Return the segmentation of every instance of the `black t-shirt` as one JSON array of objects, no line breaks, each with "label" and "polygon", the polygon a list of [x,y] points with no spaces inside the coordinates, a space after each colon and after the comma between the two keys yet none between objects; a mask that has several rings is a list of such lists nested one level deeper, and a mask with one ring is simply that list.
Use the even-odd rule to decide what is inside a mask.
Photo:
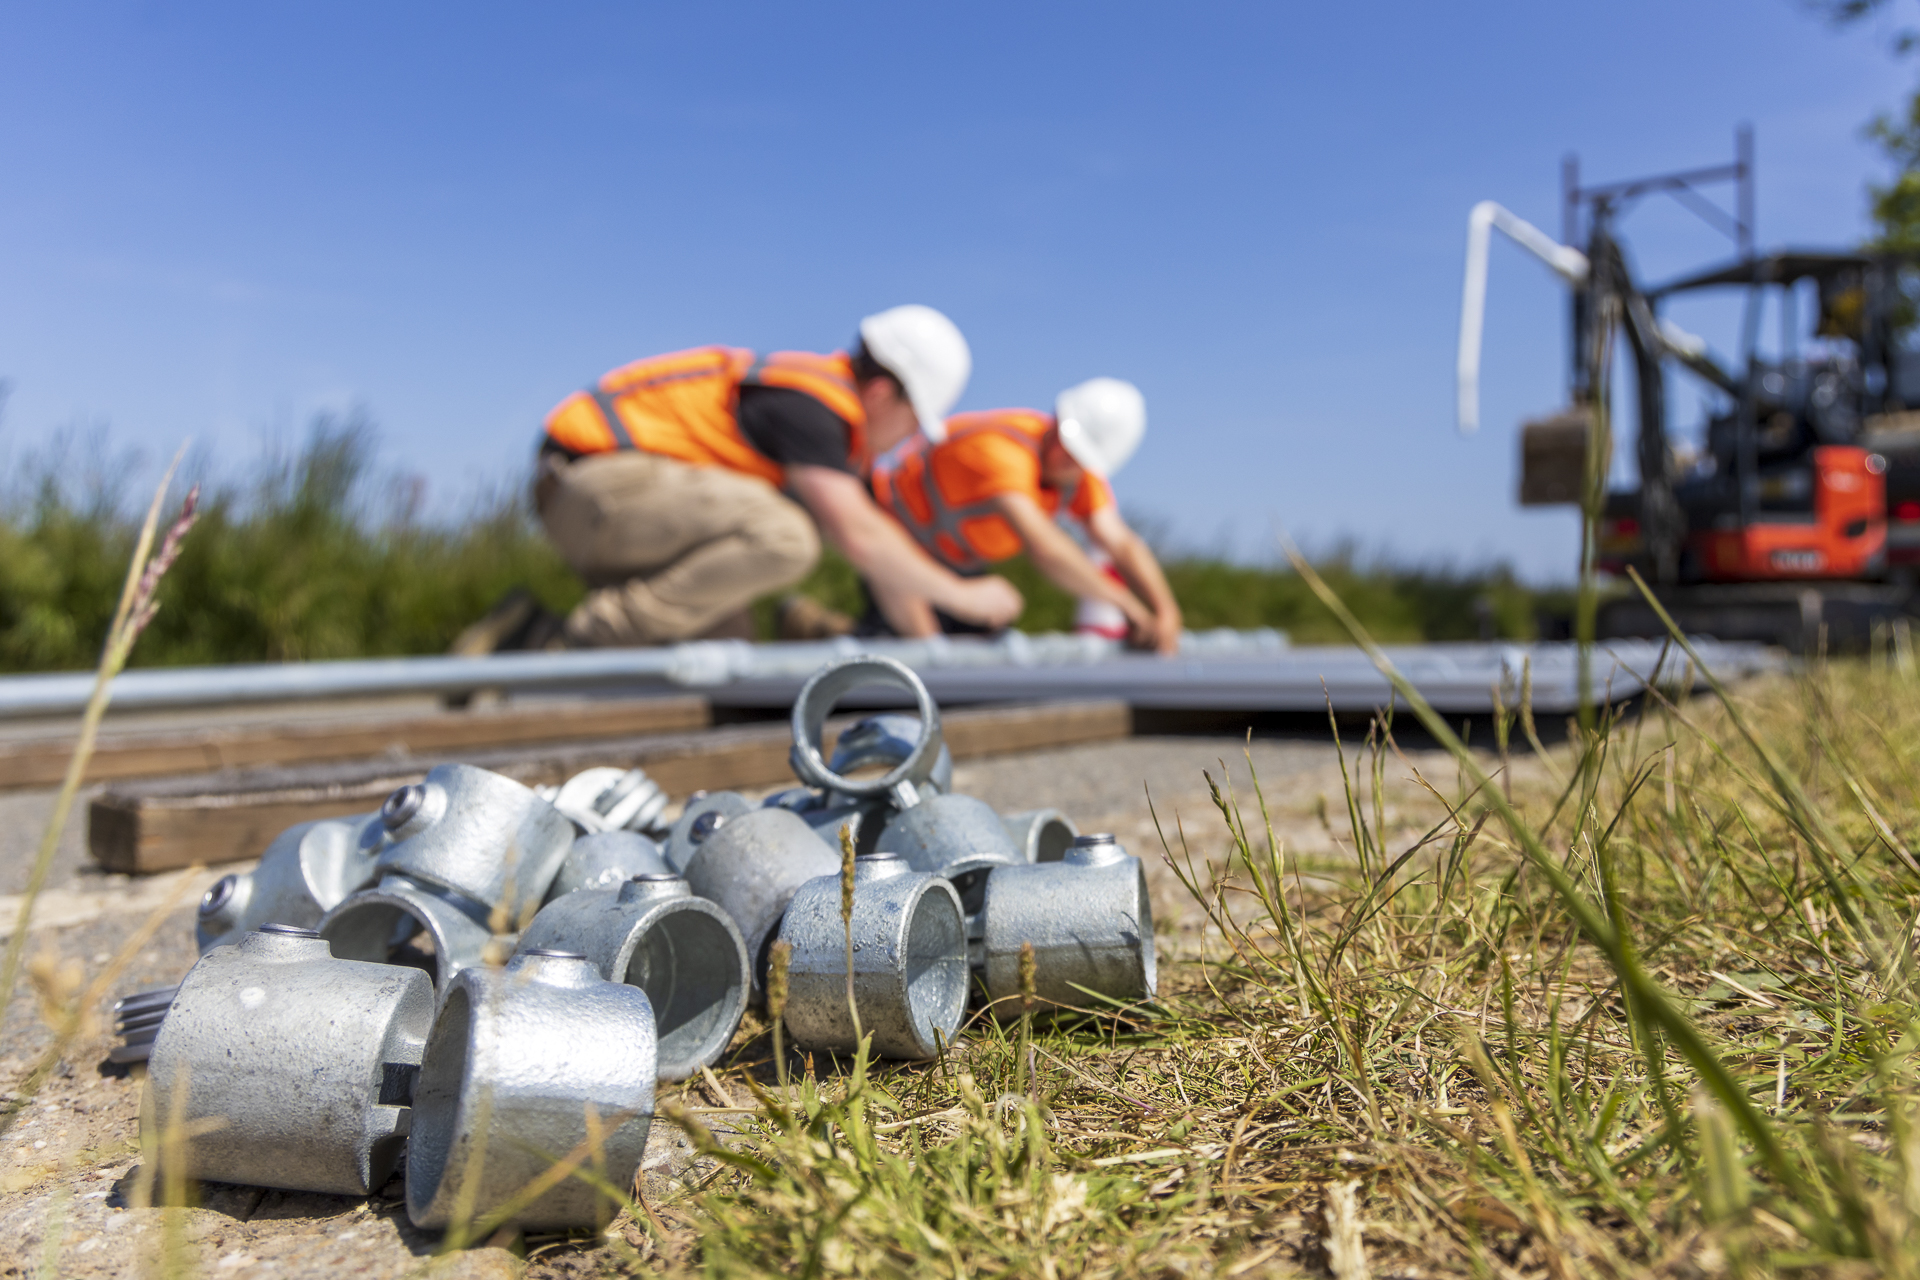
[{"label": "black t-shirt", "polygon": [[756,451],[782,466],[797,464],[819,466],[854,474],[856,470],[850,458],[851,425],[815,397],[791,388],[749,384],[739,387],[736,415],[742,435]]}]

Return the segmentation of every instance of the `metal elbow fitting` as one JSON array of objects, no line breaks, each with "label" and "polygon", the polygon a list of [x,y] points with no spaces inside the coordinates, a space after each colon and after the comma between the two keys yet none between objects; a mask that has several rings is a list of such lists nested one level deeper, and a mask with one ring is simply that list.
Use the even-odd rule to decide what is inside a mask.
[{"label": "metal elbow fitting", "polygon": [[681,1081],[724,1054],[745,1011],[749,991],[748,954],[739,930],[723,910],[705,899],[693,896],[685,880],[664,870],[635,877],[613,889],[586,889],[549,902],[522,934],[519,950],[560,950],[581,953],[606,979],[639,987],[648,997],[655,1016],[658,1078]]},{"label": "metal elbow fitting", "polygon": [[595,767],[581,771],[560,785],[535,788],[535,792],[565,814],[583,834],[623,830],[659,835],[665,830],[659,821],[670,800],[666,792],[640,768],[624,770],[616,767]]},{"label": "metal elbow fitting", "polygon": [[202,954],[221,944],[236,943],[250,931],[270,921],[311,928],[330,909],[373,878],[385,831],[376,814],[305,822],[289,828],[271,842],[252,871],[223,876],[208,889],[199,905],[195,939]]},{"label": "metal elbow fitting", "polygon": [[751,965],[752,988],[756,997],[763,995],[768,950],[795,890],[812,878],[839,874],[840,858],[796,815],[783,809],[753,809],[727,820],[697,845],[684,873],[692,892],[719,905],[734,921],[744,940]]},{"label": "metal elbow fitting", "polygon": [[430,771],[425,781],[395,790],[382,807],[381,817],[394,842],[381,852],[377,866],[382,877],[397,874],[462,895],[489,909],[503,906],[520,919],[530,918],[544,897],[576,837],[572,822],[531,789],[499,774],[464,764],[443,764]]},{"label": "metal elbow fitting", "polygon": [[[654,1018],[645,993],[633,986],[608,981],[581,956],[532,951],[514,956],[503,970],[469,969],[452,981],[434,1022],[413,1092],[413,1116],[406,1163],[406,1208],[416,1228],[446,1228],[460,1211],[479,1218],[503,1207],[530,1183],[570,1156],[617,1188],[629,1187],[644,1153],[654,1105],[655,1063]],[[528,1230],[565,1230],[592,1226],[617,1210],[589,1182],[566,1176],[513,1214],[512,1223]],[[597,1152],[587,1145],[596,1131],[600,1138]]]},{"label": "metal elbow fitting", "polygon": [[438,991],[445,992],[454,975],[485,960],[493,935],[486,910],[472,900],[398,874],[387,876],[374,886],[354,894],[328,912],[316,930],[342,958],[381,964],[406,966],[425,970]]},{"label": "metal elbow fitting", "polygon": [[[849,799],[891,798],[900,808],[914,805],[932,780],[945,752],[938,707],[924,683],[907,665],[890,658],[867,655],[841,659],[826,664],[809,679],[797,695],[791,716],[793,743],[790,753],[791,768],[802,782]],[[855,763],[893,762],[892,767],[876,778],[852,779],[828,764],[822,749],[826,720],[839,699],[855,688],[874,684],[890,685],[910,692],[917,705],[917,721],[910,747],[896,731],[907,717],[870,717],[864,734],[858,725],[848,731],[855,739],[835,756],[848,769]],[[945,761],[950,782],[951,755]]]},{"label": "metal elbow fitting", "polygon": [[408,1136],[412,1082],[433,1017],[434,995],[426,976],[416,970],[334,958],[326,942],[308,930],[272,925],[205,954],[183,980],[153,1044],[142,1108],[144,1129],[159,1140],[179,1133],[187,1177],[343,1195],[368,1195],[392,1176]]},{"label": "metal elbow fitting", "polygon": [[582,836],[574,841],[546,894],[547,903],[581,889],[614,889],[637,876],[669,873],[660,845],[646,836],[630,830],[611,830]]},{"label": "metal elbow fitting", "polygon": [[1021,1006],[1019,964],[1021,945],[1031,943],[1034,954],[1035,996],[1048,1005],[1086,1008],[1100,997],[1127,1004],[1152,998],[1157,982],[1151,907],[1142,864],[1107,834],[1079,836],[1060,862],[993,869],[986,879],[980,922],[986,988],[998,1018],[1018,1017]]},{"label": "metal elbow fitting", "polygon": [[995,867],[1025,865],[1026,860],[997,812],[983,801],[961,794],[935,795],[892,816],[880,834],[875,850],[900,854],[914,870],[939,875],[954,881],[968,915],[978,910],[986,873]]},{"label": "metal elbow fitting", "polygon": [[1003,824],[1009,836],[1027,863],[1056,862],[1062,859],[1079,833],[1076,825],[1057,809],[1045,808],[1009,815],[1003,818]]},{"label": "metal elbow fitting", "polygon": [[[863,1031],[871,1033],[875,1052],[890,1058],[923,1059],[937,1055],[951,1039],[964,1012],[969,977],[964,916],[953,886],[941,877],[911,870],[900,856],[882,853],[856,858],[851,918],[853,999]],[[853,1053],[859,1043],[847,998],[847,926],[841,918],[841,877],[832,873],[809,881],[793,894],[778,935],[792,946],[785,1022],[799,1047]]]},{"label": "metal elbow fitting", "polygon": [[708,793],[697,793],[687,801],[680,816],[672,825],[663,846],[663,854],[669,870],[684,875],[701,845],[728,821],[753,811],[756,806],[736,791],[721,791]]}]

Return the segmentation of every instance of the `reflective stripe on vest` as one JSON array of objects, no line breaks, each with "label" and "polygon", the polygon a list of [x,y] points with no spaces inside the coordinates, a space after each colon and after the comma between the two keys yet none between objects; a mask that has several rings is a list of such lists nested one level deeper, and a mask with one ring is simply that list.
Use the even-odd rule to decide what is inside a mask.
[{"label": "reflective stripe on vest", "polygon": [[[922,445],[919,485],[930,512],[924,523],[901,496],[898,470],[883,474],[876,472],[876,487],[882,502],[930,555],[961,573],[980,573],[994,563],[979,554],[963,530],[964,522],[984,518],[1004,518],[993,498],[962,504],[950,504],[942,494],[933,463],[933,452],[938,446]],[[1014,441],[1039,459],[1042,438],[993,421],[968,426],[949,436],[948,444],[982,433],[992,433]],[[1061,508],[1069,507],[1079,491],[1077,484],[1073,491],[1061,494]]]}]

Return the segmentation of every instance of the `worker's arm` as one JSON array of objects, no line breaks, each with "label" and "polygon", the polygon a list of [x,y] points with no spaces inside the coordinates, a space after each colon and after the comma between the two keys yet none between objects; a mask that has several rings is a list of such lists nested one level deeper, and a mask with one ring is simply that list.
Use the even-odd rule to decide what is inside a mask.
[{"label": "worker's arm", "polygon": [[1020,536],[1035,567],[1057,585],[1076,596],[1096,598],[1121,608],[1137,641],[1166,653],[1177,647],[1178,628],[1176,623],[1172,647],[1163,642],[1156,612],[1131,591],[1101,570],[1069,535],[1026,493],[1008,491],[993,498],[995,507]]},{"label": "worker's arm", "polygon": [[876,505],[859,479],[843,471],[814,465],[792,465],[787,470],[789,487],[812,514],[829,543],[839,550],[871,585],[876,603],[898,634],[906,635],[937,634],[932,609],[937,608],[956,618],[993,629],[1003,628],[1017,619],[1025,604],[1018,591],[1002,577],[963,578],[933,561],[894,519]]},{"label": "worker's arm", "polygon": [[1165,654],[1177,653],[1182,627],[1181,611],[1162,570],[1150,548],[1122,519],[1116,506],[1109,505],[1096,510],[1086,522],[1090,537],[1113,561],[1116,568],[1134,590],[1147,602],[1152,614],[1152,647]]}]

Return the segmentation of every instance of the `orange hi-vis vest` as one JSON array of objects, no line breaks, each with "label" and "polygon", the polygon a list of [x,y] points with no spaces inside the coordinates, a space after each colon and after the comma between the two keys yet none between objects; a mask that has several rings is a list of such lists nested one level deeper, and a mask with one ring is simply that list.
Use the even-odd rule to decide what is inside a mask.
[{"label": "orange hi-vis vest", "polygon": [[1021,553],[1022,539],[999,512],[992,499],[1009,492],[1026,493],[1050,516],[1062,507],[1084,524],[1098,509],[1114,504],[1113,494],[1104,481],[1088,472],[1069,495],[1043,484],[1040,450],[1055,421],[1052,416],[1035,410],[1011,409],[959,414],[947,420],[947,440],[936,445],[919,436],[876,463],[871,484],[879,505],[893,514],[934,558],[961,573],[973,573]]},{"label": "orange hi-vis vest", "polygon": [[547,437],[574,456],[633,448],[701,466],[717,466],[762,478],[778,487],[785,484],[784,468],[755,449],[741,431],[735,413],[742,384],[786,387],[812,396],[849,424],[849,460],[858,460],[864,452],[865,417],[847,356],[778,351],[760,358],[746,349],[711,346],[639,360],[604,375],[596,384],[563,400],[544,421]]}]

